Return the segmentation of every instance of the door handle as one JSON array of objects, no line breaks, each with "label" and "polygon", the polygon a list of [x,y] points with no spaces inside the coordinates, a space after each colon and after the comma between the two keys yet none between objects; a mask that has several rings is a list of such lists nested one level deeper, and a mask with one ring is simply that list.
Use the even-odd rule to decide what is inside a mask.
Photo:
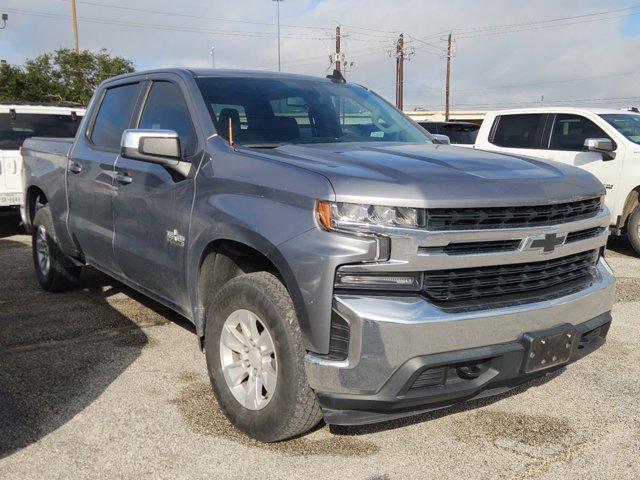
[{"label": "door handle", "polygon": [[68,166],[68,171],[71,173],[75,174],[79,174],[82,170],[82,166],[78,163],[74,161],[71,161]]},{"label": "door handle", "polygon": [[122,185],[126,185],[131,183],[133,182],[133,178],[126,174],[127,173],[118,172],[115,178],[116,182],[117,182]]}]

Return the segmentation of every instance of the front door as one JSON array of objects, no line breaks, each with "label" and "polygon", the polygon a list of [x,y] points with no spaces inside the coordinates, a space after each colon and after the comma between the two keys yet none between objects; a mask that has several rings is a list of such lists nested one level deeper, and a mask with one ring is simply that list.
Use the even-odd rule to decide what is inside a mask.
[{"label": "front door", "polygon": [[[189,176],[183,177],[161,165],[119,156],[116,165],[117,194],[114,199],[115,242],[114,247],[116,258],[121,270],[129,280],[158,296],[163,298],[178,306],[187,306],[185,258],[191,207],[193,198],[193,179]],[[137,128],[172,130],[179,134],[183,160],[188,161],[193,159],[197,141],[188,108],[183,95],[177,84],[166,81],[153,81],[149,88]]]},{"label": "front door", "polygon": [[111,272],[118,272],[118,267],[114,257],[113,244],[114,229],[113,220],[113,199],[117,189],[114,183],[116,161],[118,157],[122,132],[129,126],[137,99],[139,87],[138,82],[114,87],[105,90],[97,113],[89,132],[89,142],[79,142],[69,159],[67,168],[69,208],[69,218],[68,223],[70,232],[88,262]]},{"label": "front door", "polygon": [[624,144],[617,143],[616,159],[605,161],[601,153],[584,151],[583,147],[586,139],[591,138],[612,138],[591,120],[583,116],[574,114],[558,114],[554,116],[548,145],[547,158],[582,168],[590,172],[604,184],[607,190],[605,201],[608,208],[613,212],[620,179],[622,160],[624,156]]}]

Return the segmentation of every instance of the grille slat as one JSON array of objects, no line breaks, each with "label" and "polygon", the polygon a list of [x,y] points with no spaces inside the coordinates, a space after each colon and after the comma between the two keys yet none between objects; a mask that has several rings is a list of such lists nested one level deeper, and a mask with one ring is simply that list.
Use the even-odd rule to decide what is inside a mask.
[{"label": "grille slat", "polygon": [[443,271],[425,272],[423,288],[424,293],[427,297],[436,302],[448,302],[469,300],[521,293],[528,294],[533,291],[584,280],[586,282],[593,280],[593,269],[598,257],[598,251],[590,251],[556,259],[538,262],[494,267],[483,267]]},{"label": "grille slat", "polygon": [[586,200],[553,205],[522,207],[503,207],[447,209],[426,209],[425,214],[425,227],[429,230],[450,230],[500,228],[521,228],[570,222],[594,216],[601,210],[601,198],[595,198]]}]

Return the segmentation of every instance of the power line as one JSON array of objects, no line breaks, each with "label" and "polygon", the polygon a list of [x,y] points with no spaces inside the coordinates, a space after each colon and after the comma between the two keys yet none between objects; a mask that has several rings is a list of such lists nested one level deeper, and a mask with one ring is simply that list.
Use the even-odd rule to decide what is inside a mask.
[{"label": "power line", "polygon": [[[502,24],[483,26],[451,28],[428,36],[422,37],[423,40],[440,37],[451,31],[461,36],[461,35],[488,32],[492,30],[502,30],[512,28],[527,26],[550,24],[557,22],[561,22],[569,20],[580,19],[591,17],[601,16],[624,11],[631,11],[640,8],[640,4],[636,4],[628,7],[614,9],[598,12],[540,20],[531,21],[508,24]],[[592,19],[588,21],[602,21],[627,16],[629,15],[622,15],[620,16]],[[557,26],[564,26],[576,23],[587,23],[582,21],[580,22],[564,23],[560,25],[550,25],[544,27],[546,28],[553,28]],[[503,33],[513,33],[527,29],[521,29],[505,32]],[[473,37],[469,36],[461,38],[474,38],[482,35],[474,35]]]},{"label": "power line", "polygon": [[[552,100],[536,101],[503,102],[484,103],[455,103],[454,106],[459,107],[461,106],[479,108],[479,107],[486,108],[490,108],[506,106],[538,105],[571,103],[569,104],[596,102],[596,103],[629,100],[640,100],[640,96],[627,96],[625,97],[613,97],[591,98],[565,99]],[[435,106],[433,105],[429,107],[433,107],[440,108],[442,105]]]},{"label": "power line", "polygon": [[[268,32],[223,30],[221,29],[211,29],[200,27],[185,27],[163,24],[155,24],[113,20],[90,17],[78,17],[78,21],[82,22],[108,25],[149,29],[192,33],[209,34],[217,34],[233,36],[272,38],[276,36],[276,33]],[[68,20],[72,17],[67,15],[27,10],[13,9],[5,8],[11,13],[28,16],[32,16],[64,20]],[[294,38],[300,40],[313,40],[324,39],[324,37],[310,36],[312,34],[295,34],[291,33],[281,35],[286,38]]]},{"label": "power line", "polygon": [[[546,81],[498,85],[483,87],[476,87],[457,89],[452,89],[451,92],[470,92],[512,88],[535,86],[564,83],[570,83],[580,81],[627,76],[640,75],[640,72],[629,72],[625,73],[621,73],[602,75],[589,76],[569,79],[559,79]],[[412,93],[418,93],[427,90],[434,90],[438,92],[444,92],[444,90],[433,87],[426,86],[420,89],[417,88],[406,91]]]},{"label": "power line", "polygon": [[[202,20],[209,20],[233,23],[247,24],[269,26],[277,26],[276,23],[254,21],[205,16],[199,15],[194,15],[174,12],[123,6],[114,5],[88,1],[78,0],[77,3],[92,6],[129,11],[162,15],[168,15],[174,17],[188,18]],[[331,30],[326,27],[313,26],[309,25],[289,24],[281,24],[280,27],[306,29],[314,29],[327,31]],[[69,2],[73,0],[61,0],[59,1]]]}]

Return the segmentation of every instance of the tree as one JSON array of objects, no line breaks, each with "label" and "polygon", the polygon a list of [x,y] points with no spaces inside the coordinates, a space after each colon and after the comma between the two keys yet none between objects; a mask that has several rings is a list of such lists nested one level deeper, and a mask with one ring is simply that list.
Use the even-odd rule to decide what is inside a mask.
[{"label": "tree", "polygon": [[72,102],[86,105],[90,99],[96,87],[107,78],[117,75],[134,71],[133,61],[117,56],[113,56],[104,49],[96,53],[86,50],[76,53],[73,49],[61,48],[51,53],[44,53],[33,59],[27,60],[24,66],[20,67],[4,64],[0,65],[0,101],[59,102]]}]

